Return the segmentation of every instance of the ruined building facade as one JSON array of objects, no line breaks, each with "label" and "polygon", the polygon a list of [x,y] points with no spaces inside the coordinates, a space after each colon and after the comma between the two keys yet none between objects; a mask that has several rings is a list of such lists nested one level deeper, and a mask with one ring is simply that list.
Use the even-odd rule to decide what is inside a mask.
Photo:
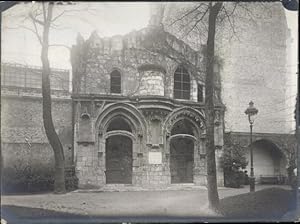
[{"label": "ruined building facade", "polygon": [[[161,17],[164,14],[160,11],[151,18],[150,25],[141,30],[132,32],[126,35],[101,38],[94,33],[86,40],[78,36],[76,45],[72,47],[71,57],[72,65],[72,90],[69,89],[69,75],[67,71],[53,69],[52,86],[52,113],[55,127],[63,146],[67,169],[77,176],[79,188],[124,189],[127,185],[147,189],[161,189],[167,186],[206,185],[206,121],[204,112],[205,98],[205,46],[198,43],[198,35],[191,35],[196,38],[182,40],[180,30],[171,29]],[[216,52],[220,61],[214,66],[215,76],[215,138],[218,185],[224,185],[223,172],[218,161],[224,149],[224,133],[229,132],[234,142],[246,147],[250,145],[248,121],[244,111],[252,99],[259,111],[253,130],[254,166],[257,183],[264,176],[274,178],[287,175],[286,168],[295,162],[296,139],[288,127],[293,124],[293,106],[286,105],[287,100],[294,98],[288,91],[287,83],[289,72],[287,68],[288,31],[283,9],[275,5],[253,25],[247,18],[237,20],[236,30],[240,40],[229,39],[226,27],[219,28],[216,40]],[[54,157],[44,131],[42,119],[41,68],[32,68],[13,65],[2,65],[1,74],[1,154],[4,179],[8,177],[14,180],[23,180],[35,173],[39,179],[53,175]],[[172,16],[171,11],[183,7],[183,3],[167,3],[164,17]]]},{"label": "ruined building facade", "polygon": [[[206,179],[205,117],[204,110],[204,74],[205,48],[200,52],[192,50],[188,45],[168,33],[162,27],[151,24],[144,29],[132,32],[123,36],[116,36],[109,38],[100,38],[94,32],[87,41],[78,36],[76,45],[72,49],[73,83],[74,125],[74,160],[76,168],[76,174],[79,180],[79,187],[87,187],[122,186],[127,183],[137,187],[150,188],[163,188],[172,184],[206,185]],[[218,88],[215,95],[216,101],[215,142],[218,149],[222,149],[223,143],[223,125],[224,107],[220,100]],[[222,178],[223,174],[219,173],[219,184],[223,185]]]},{"label": "ruined building facade", "polygon": [[[295,131],[295,123],[294,113],[296,101],[296,91],[292,91],[296,87],[295,73],[292,73],[293,61],[290,56],[292,50],[291,45],[292,40],[286,17],[286,11],[280,2],[276,3],[242,3],[235,8],[234,3],[227,2],[223,6],[230,12],[230,22],[226,16],[224,20],[224,11],[220,12],[216,26],[215,53],[221,60],[220,72],[222,93],[221,97],[226,109],[224,120],[225,124],[225,131],[236,143],[249,148],[250,142],[249,133],[250,129],[248,119],[244,113],[250,101],[254,101],[254,105],[259,111],[254,122],[253,129],[254,171],[257,182],[263,177],[271,177],[275,179],[280,176],[287,176],[287,167],[295,167],[296,139],[294,135]],[[196,2],[174,3],[159,3],[154,11],[161,12],[164,5],[164,17],[162,21],[168,31],[178,37],[182,36],[184,41],[194,49],[198,49],[201,43],[207,41],[205,29],[196,29],[189,35],[184,35],[195,23],[191,23],[189,27],[186,20],[178,21],[173,25],[169,25],[187,11],[200,5]],[[250,154],[248,150],[246,157],[249,162],[247,168],[250,174]],[[189,18],[193,18],[197,12],[193,12]]]}]

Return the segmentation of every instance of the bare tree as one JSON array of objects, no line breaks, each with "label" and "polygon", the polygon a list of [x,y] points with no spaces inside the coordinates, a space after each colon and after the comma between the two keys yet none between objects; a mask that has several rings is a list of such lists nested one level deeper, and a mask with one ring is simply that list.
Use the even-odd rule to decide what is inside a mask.
[{"label": "bare tree", "polygon": [[[43,121],[46,135],[54,153],[55,163],[54,186],[54,193],[62,193],[66,192],[65,183],[65,161],[63,149],[61,142],[57,134],[53,123],[52,112],[52,105],[50,83],[50,76],[51,72],[48,55],[49,47],[49,35],[51,23],[59,17],[53,17],[53,13],[54,3],[52,2],[47,3],[42,1],[42,8],[31,12],[29,16],[30,16],[34,28],[34,32],[42,48],[41,50],[42,72],[42,86],[43,108]],[[38,25],[42,28],[42,34],[39,33]]]},{"label": "bare tree", "polygon": [[[216,79],[214,71],[215,57],[215,45],[216,23],[219,13],[223,6],[222,2],[214,3],[210,2],[200,3],[177,18],[171,23],[173,24],[184,19],[189,16],[193,17],[187,22],[192,25],[189,29],[188,34],[194,30],[199,23],[206,24],[207,34],[207,45],[206,52],[205,69],[202,69],[196,66],[187,59],[182,53],[175,49],[165,40],[164,31],[158,32],[149,37],[151,43],[156,43],[149,46],[145,45],[150,51],[154,51],[174,60],[189,67],[195,79],[199,80],[201,76],[205,76],[205,94],[206,98],[205,102],[206,128],[207,175],[209,207],[217,211],[219,206],[219,198],[217,189],[216,168],[215,154],[214,131],[215,112],[214,110],[215,102],[214,104],[215,92],[215,79]],[[192,14],[196,12],[196,16]],[[162,18],[157,20],[162,20]]]},{"label": "bare tree", "polygon": [[201,2],[199,3],[195,3],[191,8],[191,4],[187,9],[182,8],[173,21],[169,24],[170,26],[177,25],[177,31],[182,34],[182,39],[188,39],[190,34],[192,33],[198,37],[200,41],[199,42],[201,45],[201,41],[206,39],[206,54],[205,87],[206,103],[205,101],[207,136],[207,140],[206,144],[207,152],[207,172],[208,194],[209,204],[211,208],[217,211],[219,206],[219,200],[217,188],[216,169],[214,134],[214,108],[215,102],[214,94],[216,86],[215,81],[217,77],[213,70],[214,65],[217,61],[217,57],[215,53],[215,43],[218,27],[222,27],[223,30],[229,27],[225,32],[228,36],[230,38],[235,37],[238,42],[239,40],[237,29],[243,29],[245,28],[236,26],[235,20],[238,20],[247,18],[252,24],[256,24],[257,19],[265,16],[270,17],[272,12],[270,8],[266,6],[266,3],[258,2],[255,6],[260,8],[265,13],[262,15],[257,13],[249,6],[247,2],[235,2],[231,3],[215,2]]},{"label": "bare tree", "polygon": [[[240,2],[229,3],[217,2],[202,2],[198,3],[194,3],[191,8],[191,4],[186,7],[183,6],[176,15],[174,21],[164,21],[170,26],[177,25],[177,30],[181,35],[179,38],[191,41],[191,35],[198,38],[195,45],[199,49],[202,44],[206,44],[206,48],[205,52],[206,58],[204,71],[199,70],[199,68],[192,66],[192,73],[197,81],[199,79],[197,74],[204,73],[205,75],[205,100],[206,128],[206,137],[207,179],[208,191],[209,207],[218,212],[219,204],[219,199],[217,187],[216,161],[215,154],[214,129],[215,113],[214,109],[216,101],[215,93],[218,87],[216,80],[219,80],[214,71],[214,65],[219,63],[215,51],[215,43],[217,32],[217,27],[227,22],[226,27],[230,29],[225,31],[232,34],[238,41],[239,39],[237,33],[234,19],[239,19],[236,13],[238,7],[245,16],[250,18],[251,22],[255,23],[253,12],[247,7],[246,3]],[[178,51],[176,57],[185,60],[184,57],[178,57]],[[260,3],[261,8],[265,6]],[[225,29],[223,25],[221,29]]]},{"label": "bare tree", "polygon": [[220,2],[214,4],[210,2],[208,7],[209,11],[208,31],[207,44],[207,52],[206,50],[207,58],[206,64],[205,93],[206,99],[205,104],[205,108],[207,123],[207,139],[206,143],[207,153],[207,172],[208,194],[209,204],[211,208],[217,210],[219,206],[219,199],[217,187],[216,168],[215,154],[214,131],[214,121],[215,117],[214,106],[214,80],[215,80],[213,68],[214,67],[215,47],[215,39],[216,23],[217,17],[224,3]]},{"label": "bare tree", "polygon": [[[43,2],[41,3],[31,3],[24,5],[23,14],[18,19],[20,20],[18,26],[12,27],[6,26],[5,29],[24,29],[33,33],[36,37],[41,47],[40,57],[42,64],[42,97],[43,101],[42,105],[43,115],[43,122],[46,135],[54,153],[55,166],[54,181],[54,193],[62,193],[66,192],[65,181],[65,161],[63,147],[57,133],[56,133],[52,117],[52,102],[51,97],[50,76],[53,75],[51,71],[48,52],[50,47],[63,47],[70,50],[71,48],[63,44],[54,44],[49,42],[50,33],[51,29],[59,30],[62,29],[64,30],[69,28],[56,23],[61,17],[74,16],[74,13],[79,13],[83,11],[91,13],[91,10],[88,5],[85,9],[79,8],[80,9],[63,7],[69,5],[75,5],[71,2]],[[60,79],[60,77],[56,77],[56,79]]]}]

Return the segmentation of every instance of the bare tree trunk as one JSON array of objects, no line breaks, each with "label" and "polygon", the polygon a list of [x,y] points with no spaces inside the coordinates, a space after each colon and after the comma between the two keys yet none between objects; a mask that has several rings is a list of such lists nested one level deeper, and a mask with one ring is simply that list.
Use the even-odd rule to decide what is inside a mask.
[{"label": "bare tree trunk", "polygon": [[219,2],[213,5],[210,2],[209,7],[209,21],[208,28],[207,51],[206,72],[205,89],[205,93],[206,97],[205,106],[206,117],[207,127],[207,138],[206,142],[207,156],[207,176],[208,194],[209,206],[214,210],[218,210],[219,206],[219,199],[217,187],[216,168],[215,152],[214,135],[214,121],[215,117],[214,112],[214,73],[213,69],[214,65],[215,38],[216,22],[217,17],[223,3]]},{"label": "bare tree trunk", "polygon": [[52,108],[50,84],[50,75],[51,73],[48,56],[49,42],[49,32],[52,16],[53,8],[53,4],[48,4],[48,10],[45,9],[45,3],[42,3],[44,11],[44,21],[42,41],[41,62],[42,60],[42,86],[43,108],[43,121],[46,135],[51,146],[54,152],[55,162],[54,193],[66,193],[65,184],[65,162],[63,148],[59,138],[56,132],[53,124],[52,113]]}]

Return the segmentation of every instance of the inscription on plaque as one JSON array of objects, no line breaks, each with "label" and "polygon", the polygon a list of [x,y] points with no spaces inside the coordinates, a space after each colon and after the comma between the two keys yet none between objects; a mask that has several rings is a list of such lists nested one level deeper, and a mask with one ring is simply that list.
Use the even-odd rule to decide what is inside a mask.
[{"label": "inscription on plaque", "polygon": [[149,164],[162,164],[162,153],[160,152],[149,152]]}]

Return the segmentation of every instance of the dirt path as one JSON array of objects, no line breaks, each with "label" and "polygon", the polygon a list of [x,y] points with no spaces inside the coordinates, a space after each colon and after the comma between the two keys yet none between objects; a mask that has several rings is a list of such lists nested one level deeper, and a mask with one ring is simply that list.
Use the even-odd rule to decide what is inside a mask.
[{"label": "dirt path", "polygon": [[[216,216],[207,207],[207,190],[203,189],[198,190],[180,191],[153,191],[131,192],[87,192],[89,193],[71,192],[63,195],[47,194],[25,195],[16,195],[2,196],[1,204],[43,209],[76,214],[80,215],[99,216],[173,216],[177,217],[208,216]],[[240,189],[222,188],[219,189],[220,198],[241,194],[249,192],[249,187],[245,187]],[[256,190],[261,190],[261,189],[274,186],[268,185],[270,186],[257,186]],[[284,188],[288,188],[287,186],[283,186]]]}]

